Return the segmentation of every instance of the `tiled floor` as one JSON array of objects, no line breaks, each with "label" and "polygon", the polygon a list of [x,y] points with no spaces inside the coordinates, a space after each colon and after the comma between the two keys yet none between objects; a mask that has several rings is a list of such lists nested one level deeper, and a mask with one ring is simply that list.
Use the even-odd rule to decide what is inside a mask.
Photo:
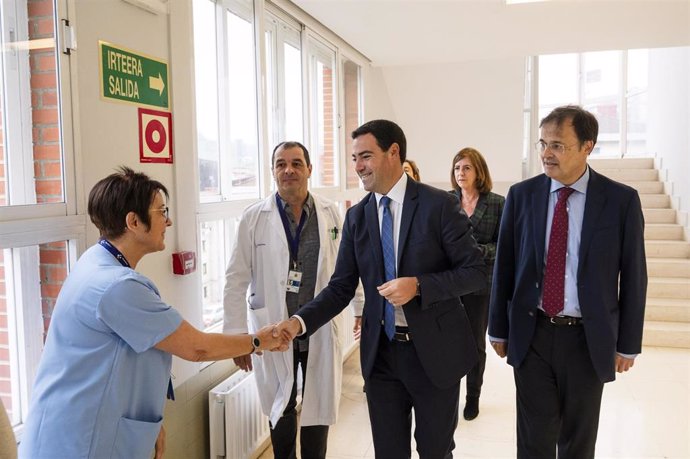
[{"label": "tiled floor", "polygon": [[[633,369],[605,386],[596,454],[597,458],[651,459],[658,458],[689,459],[690,455],[690,350],[646,347],[638,358]],[[456,447],[454,457],[515,458],[515,393],[511,367],[491,352],[488,358],[479,417],[471,422],[461,419],[455,434]],[[330,429],[328,459],[374,458],[365,395],[362,391],[363,382],[359,369],[359,354],[355,351],[345,364],[339,422]],[[273,457],[270,447],[259,458],[266,459]],[[460,397],[464,402],[464,386]]]}]

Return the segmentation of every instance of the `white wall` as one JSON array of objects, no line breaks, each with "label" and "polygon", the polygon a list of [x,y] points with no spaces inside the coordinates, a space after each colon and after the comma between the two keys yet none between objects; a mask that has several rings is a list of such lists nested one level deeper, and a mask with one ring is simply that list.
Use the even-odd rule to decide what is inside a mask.
[{"label": "white wall", "polygon": [[[171,272],[171,253],[180,250],[195,250],[195,238],[187,236],[180,245],[180,229],[185,234],[197,231],[194,213],[180,212],[178,196],[185,197],[176,186],[176,171],[189,171],[190,143],[190,99],[171,93],[171,102],[173,114],[174,164],[144,164],[139,162],[138,125],[137,105],[107,101],[100,99],[99,56],[98,41],[102,40],[169,62],[170,84],[174,89],[173,76],[183,85],[189,81],[190,54],[178,63],[178,69],[174,69],[170,56],[170,16],[163,14],[153,14],[120,0],[76,0],[70,4],[71,19],[77,35],[78,50],[73,54],[74,83],[77,108],[75,112],[76,148],[83,181],[82,200],[86,199],[89,191],[97,181],[113,172],[120,164],[148,174],[165,185],[169,189],[173,224],[166,232],[166,250],[146,256],[137,267],[138,271],[151,278],[160,290],[164,301],[170,302],[188,321],[198,326],[200,321],[200,302],[194,275],[178,277]],[[179,384],[198,371],[199,364],[174,359],[175,386]],[[87,247],[98,239],[97,229],[89,223],[87,230]],[[177,32],[183,35],[178,46],[191,42],[191,28],[186,32],[177,28]],[[175,8],[184,8],[187,2],[173,2]]]},{"label": "white wall", "polygon": [[522,110],[525,70],[525,60],[521,58],[509,58],[448,64],[384,67],[383,73],[396,120],[405,131],[408,142],[408,156],[418,163],[422,180],[445,189],[450,189],[450,171],[452,158],[461,148],[469,146],[477,148],[485,156],[495,182],[514,181],[521,179],[522,119]]},{"label": "white wall", "polygon": [[667,48],[651,50],[649,64],[650,69],[649,82],[649,132],[648,143],[650,151],[658,158],[666,180],[670,186],[670,191],[681,211],[690,212],[690,46],[681,48]]}]

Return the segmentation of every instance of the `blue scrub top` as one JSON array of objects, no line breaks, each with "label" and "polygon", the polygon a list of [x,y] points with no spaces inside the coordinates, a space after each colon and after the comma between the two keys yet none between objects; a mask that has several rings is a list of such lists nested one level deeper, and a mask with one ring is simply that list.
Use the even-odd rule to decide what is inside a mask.
[{"label": "blue scrub top", "polygon": [[96,244],[84,253],[66,280],[58,297],[33,389],[31,406],[19,448],[19,457],[28,459],[49,458],[149,458],[160,430],[170,374],[172,356],[153,347],[177,329],[183,320],[180,314],[161,300],[158,290],[148,278],[122,265],[102,246]]}]

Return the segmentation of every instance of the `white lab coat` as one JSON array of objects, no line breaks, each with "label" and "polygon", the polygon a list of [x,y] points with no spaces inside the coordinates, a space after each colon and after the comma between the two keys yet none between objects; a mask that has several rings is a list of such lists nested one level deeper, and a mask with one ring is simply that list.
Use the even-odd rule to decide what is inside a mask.
[{"label": "white lab coat", "polygon": [[[244,212],[236,232],[236,243],[227,269],[224,296],[224,333],[242,333],[253,332],[266,325],[287,319],[286,284],[288,273],[289,250],[283,225],[278,211],[275,193],[263,200],[248,207]],[[342,369],[342,345],[339,336],[343,331],[342,316],[337,316],[310,336],[308,365],[305,384],[308,388],[302,400],[301,425],[333,425],[336,421],[341,391]],[[253,356],[253,365],[263,412],[275,426],[289,401],[293,380],[293,354],[292,347],[286,352],[264,352],[262,356]],[[318,221],[320,247],[315,288],[315,296],[326,286],[334,270],[342,229],[341,220],[335,203],[312,194]],[[361,315],[362,295],[357,295],[356,315]],[[333,238],[333,228],[337,228],[337,238]]]}]

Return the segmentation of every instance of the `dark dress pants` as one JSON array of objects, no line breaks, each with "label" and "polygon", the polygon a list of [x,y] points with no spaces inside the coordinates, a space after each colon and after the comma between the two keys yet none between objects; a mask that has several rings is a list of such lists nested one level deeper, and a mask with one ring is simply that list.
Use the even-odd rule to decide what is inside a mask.
[{"label": "dark dress pants", "polygon": [[[294,380],[290,399],[283,415],[271,431],[271,440],[275,459],[296,459],[297,419],[296,403],[297,389],[297,378],[298,366],[301,362],[301,368],[303,384],[303,391],[307,390],[305,382],[308,357],[308,351],[300,352],[294,349]],[[325,459],[326,455],[329,425],[323,426],[302,426],[300,430],[301,459]],[[318,390],[317,386],[311,390]],[[296,344],[292,347],[297,348]]]},{"label": "dark dress pants", "polygon": [[403,459],[411,457],[411,435],[412,411],[414,407],[415,425],[415,438],[420,459],[436,459],[451,458],[454,445],[453,436],[458,420],[459,381],[450,388],[440,389],[432,384],[422,367],[412,342],[389,341],[382,329],[376,360],[372,373],[366,383],[366,392],[376,458],[383,459]]},{"label": "dark dress pants", "polygon": [[486,335],[488,324],[488,313],[489,295],[466,295],[461,298],[474,336],[479,358],[477,363],[470,371],[466,377],[467,397],[478,397],[480,396],[486,362]]},{"label": "dark dress pants", "polygon": [[517,447],[519,459],[586,459],[594,457],[603,385],[593,368],[587,346],[583,325],[561,326],[550,324],[546,318],[539,316],[532,344],[522,364],[514,370],[517,393]]}]

